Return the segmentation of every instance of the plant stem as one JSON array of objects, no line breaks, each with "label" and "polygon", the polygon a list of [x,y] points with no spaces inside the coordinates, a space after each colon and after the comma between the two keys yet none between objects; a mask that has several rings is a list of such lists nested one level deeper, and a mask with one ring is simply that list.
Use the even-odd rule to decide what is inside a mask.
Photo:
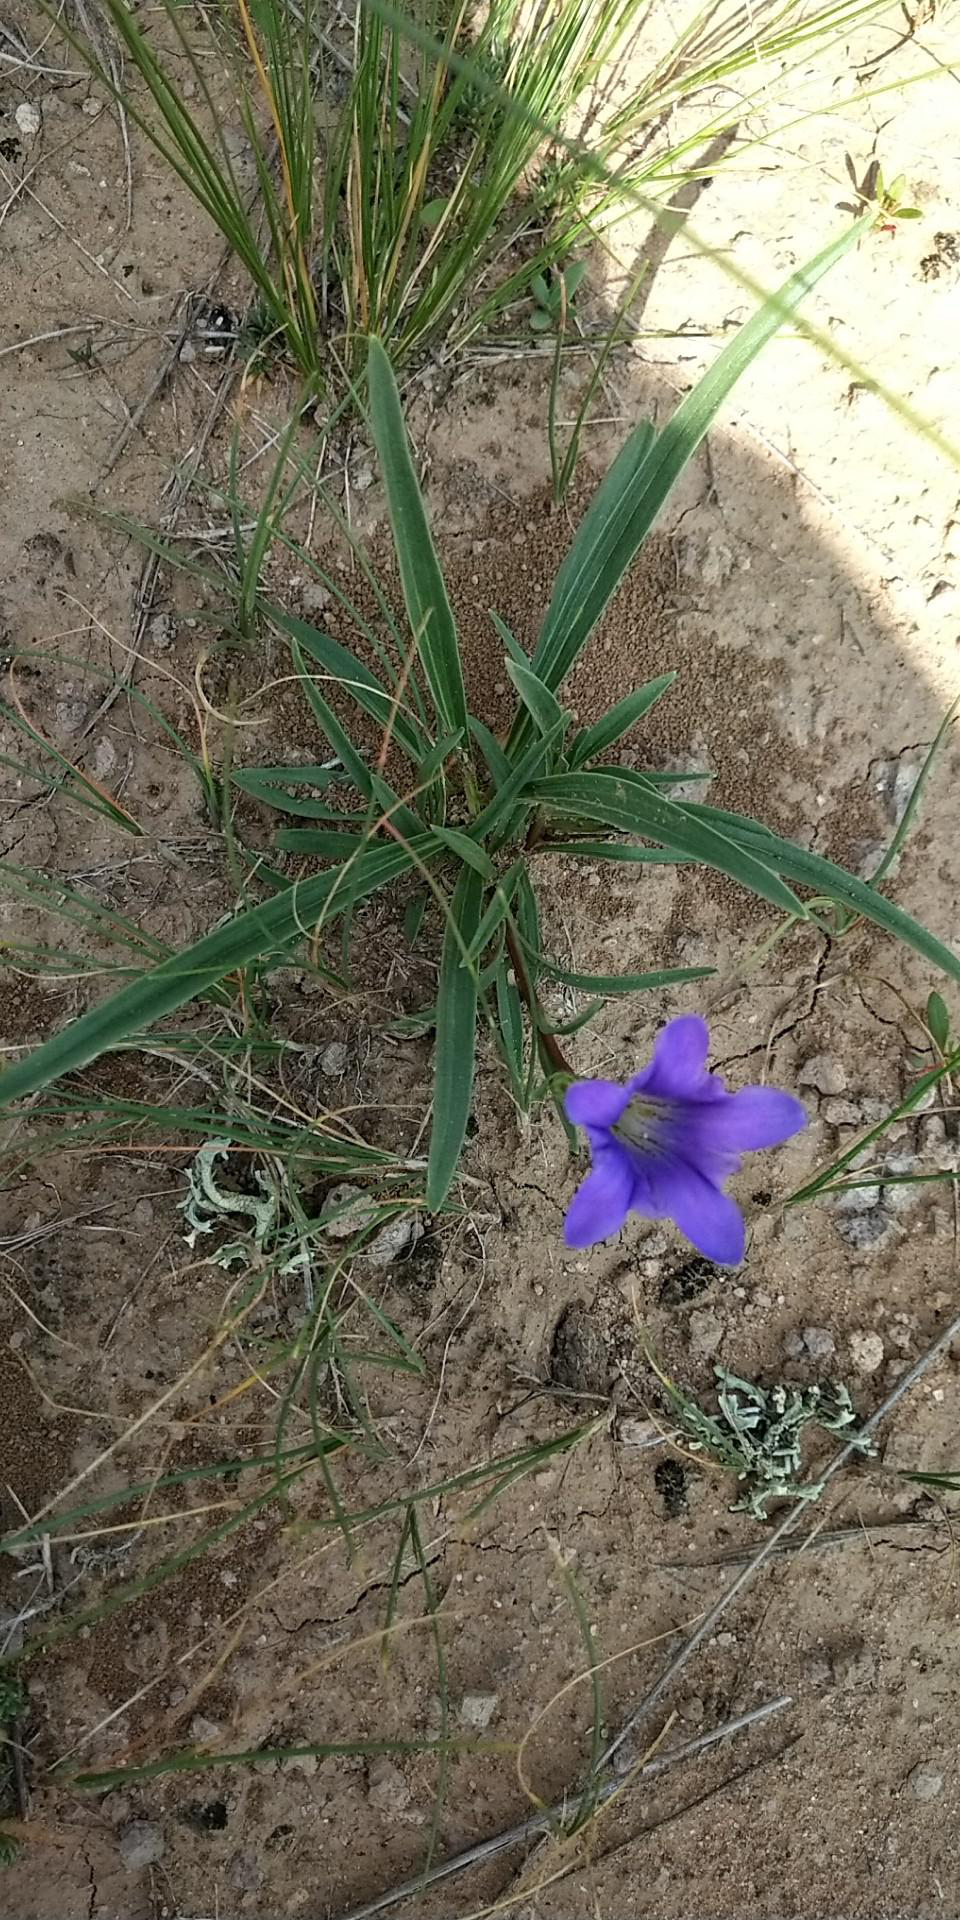
[{"label": "plant stem", "polygon": [[539,1010],[535,992],[528,976],[523,956],[513,927],[508,917],[506,928],[506,942],[518,990],[527,1008],[540,1053],[548,1062],[554,1074],[563,1075],[572,1080],[578,1077],[567,1060],[555,1036],[542,1031],[538,1018]]}]

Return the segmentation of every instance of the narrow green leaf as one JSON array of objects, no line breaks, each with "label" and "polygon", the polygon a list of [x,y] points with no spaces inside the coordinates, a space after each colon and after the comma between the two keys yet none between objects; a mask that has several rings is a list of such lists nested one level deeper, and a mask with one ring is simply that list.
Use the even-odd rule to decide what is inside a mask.
[{"label": "narrow green leaf", "polygon": [[466,834],[454,828],[437,826],[433,830],[439,839],[463,862],[470,866],[486,881],[492,881],[495,876],[495,870],[489,856],[483,848]]},{"label": "narrow green leaf", "polygon": [[328,831],[305,828],[279,829],[274,836],[274,844],[277,849],[335,859],[345,858],[358,850],[362,843],[359,833],[346,831]]},{"label": "narrow green leaf", "polygon": [[407,902],[403,918],[403,932],[405,944],[411,951],[415,949],[425,914],[428,896],[425,891],[420,891]]},{"label": "narrow green leaf", "polygon": [[475,973],[460,964],[464,948],[469,950],[479,925],[484,884],[473,868],[463,866],[455,888],[442,951],[437,1010],[433,1113],[426,1187],[426,1204],[431,1213],[440,1210],[455,1174],[470,1115],[476,1052],[478,987]]},{"label": "narrow green leaf", "polygon": [[538,899],[528,872],[525,867],[521,873],[518,889],[517,912],[517,930],[528,952],[527,971],[531,986],[535,987],[538,979],[542,940]]},{"label": "narrow green leaf", "polygon": [[509,658],[523,666],[529,666],[530,662],[528,655],[518,641],[510,628],[497,611],[492,608],[488,610],[490,619],[505,647]]},{"label": "narrow green leaf", "polygon": [[498,883],[481,919],[468,953],[461,960],[462,965],[477,959],[504,921],[524,867],[523,858],[516,860]]},{"label": "narrow green leaf", "polygon": [[572,839],[568,841],[538,841],[538,852],[551,852],[565,855],[632,864],[681,864],[691,858],[660,847],[649,847],[622,841],[585,841]]},{"label": "narrow green leaf", "polygon": [[433,542],[409,446],[392,367],[380,341],[371,336],[368,353],[368,381],[370,425],[386,487],[388,509],[409,621],[433,701],[444,729],[467,733],[468,717],[456,627]]},{"label": "narrow green leaf", "polygon": [[332,786],[348,784],[348,777],[338,760],[335,766],[320,765],[239,767],[231,768],[231,780],[241,791],[278,809],[320,818],[330,818],[333,810],[325,807],[314,815],[309,809],[322,804],[288,794],[288,787],[310,786],[323,793]]},{"label": "narrow green leaf", "polygon": [[305,694],[314,714],[358,791],[368,801],[377,803],[383,811],[388,812],[394,825],[408,837],[423,831],[423,824],[382,779],[371,770],[320,691],[307,668],[298,642],[292,639],[291,648]]},{"label": "narrow green leaf", "polygon": [[[0,1107],[45,1086],[62,1075],[72,1073],[197,996],[235,970],[267,955],[277,958],[322,918],[330,922],[349,904],[342,868],[307,879],[243,913],[190,947],[174,954],[0,1073]],[[373,846],[352,863],[350,901],[369,896],[415,864],[436,856],[440,845],[433,835],[421,833],[408,849],[397,845]]]},{"label": "narrow green leaf", "polygon": [[541,735],[552,733],[559,727],[561,736],[570,723],[570,716],[527,663],[522,665],[508,657],[506,661],[506,670]]},{"label": "narrow green leaf", "polygon": [[515,809],[524,789],[547,760],[551,749],[561,737],[563,725],[559,722],[550,733],[535,740],[513,766],[493,797],[472,823],[471,835],[481,841],[487,841]]},{"label": "narrow green leaf", "polygon": [[[925,1103],[927,1095],[960,1066],[960,1047],[915,1082],[901,1102],[865,1133],[861,1135],[829,1167],[822,1169],[808,1182],[785,1198],[784,1206],[800,1205],[836,1183],[838,1176],[858,1162],[865,1150],[895,1126],[902,1119]],[[875,1177],[871,1184],[878,1184]]]},{"label": "narrow green leaf", "polygon": [[799,918],[807,918],[807,909],[778,876],[774,866],[699,816],[710,810],[682,806],[651,788],[627,782],[616,772],[601,770],[561,774],[533,781],[526,793],[552,814],[560,813],[599,822],[607,826],[646,837],[665,847],[693,857],[739,881],[745,887]]},{"label": "narrow green leaf", "polygon": [[875,217],[871,210],[788,279],[742,327],[678,407],[658,436],[648,424],[636,429],[601,484],[557,576],[552,597],[533,657],[533,667],[554,691],[562,684],[655,520],[676,481],[715,419],[720,407],[749,364],[816,283],[859,241],[872,225]]},{"label": "narrow green leaf", "polygon": [[524,1063],[524,1023],[522,1003],[515,983],[509,976],[506,963],[498,971],[496,982],[497,1016],[504,1055],[513,1082],[515,1095],[521,1096],[525,1078]]},{"label": "narrow green leaf", "polygon": [[416,766],[429,750],[429,742],[414,719],[400,703],[395,706],[395,692],[384,687],[372,672],[353,654],[332,638],[303,621],[287,615],[277,608],[269,607],[265,609],[273,623],[286,633],[346,692],[350,694],[361,708],[384,727],[390,724],[392,737]]},{"label": "narrow green leaf", "polygon": [[462,731],[444,734],[425,755],[418,768],[418,785],[422,786],[434,780],[463,738]]},{"label": "narrow green leaf", "polygon": [[541,1009],[537,1024],[538,1030],[542,1033],[565,1037],[572,1036],[589,1024],[605,1007],[607,1003],[605,998],[592,999],[577,1015],[566,1020],[555,1022],[547,1020]]},{"label": "narrow green leaf", "polygon": [[612,996],[681,984],[714,976],[717,970],[711,967],[664,969],[638,974],[591,975],[563,969],[540,954],[538,958],[539,969],[549,977],[565,985],[591,993]]},{"label": "narrow green leaf", "polygon": [[472,715],[469,721],[470,731],[480,748],[495,786],[499,789],[511,775],[512,768],[503,748],[487,726]]},{"label": "narrow green leaf", "polygon": [[569,765],[574,770],[585,765],[616,742],[650,711],[655,704],[676,680],[676,673],[671,671],[645,684],[620,700],[594,725],[576,736],[569,746]]},{"label": "narrow green leaf", "polygon": [[950,1014],[943,997],[934,990],[928,996],[925,1017],[927,1027],[937,1047],[942,1054],[947,1052],[950,1035]]},{"label": "narrow green leaf", "polygon": [[960,979],[960,959],[933,934],[875,890],[872,883],[863,881],[826,859],[777,836],[757,823],[696,802],[680,808],[695,822],[717,824],[725,835],[781,874],[849,908],[913,948],[956,981]]},{"label": "narrow green leaf", "polygon": [[921,766],[901,818],[886,850],[877,867],[869,877],[869,885],[878,887],[894,863],[914,826],[924,792],[944,743],[954,724],[960,702],[959,695],[946,712]]}]

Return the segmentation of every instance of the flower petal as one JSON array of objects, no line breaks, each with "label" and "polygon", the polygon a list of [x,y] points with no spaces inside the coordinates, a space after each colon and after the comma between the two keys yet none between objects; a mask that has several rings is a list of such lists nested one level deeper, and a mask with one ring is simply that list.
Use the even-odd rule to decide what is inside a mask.
[{"label": "flower petal", "polygon": [[691,1107],[684,1116],[684,1134],[690,1141],[689,1158],[699,1159],[697,1148],[700,1143],[709,1150],[733,1155],[780,1144],[807,1126],[807,1114],[801,1102],[786,1092],[766,1087],[749,1087],[729,1096],[721,1103],[712,1102]]},{"label": "flower petal", "polygon": [[574,1081],[566,1090],[564,1104],[567,1117],[574,1125],[602,1128],[612,1126],[620,1117],[630,1098],[625,1086],[603,1079]]},{"label": "flower petal", "polygon": [[705,1021],[698,1016],[690,1015],[672,1019],[657,1037],[653,1058],[648,1067],[631,1083],[632,1087],[665,1099],[715,1098],[725,1092],[723,1082],[706,1074],[706,1062],[709,1045],[709,1032]]},{"label": "flower petal", "polygon": [[621,1228],[629,1211],[634,1187],[634,1172],[628,1157],[617,1147],[612,1145],[595,1152],[594,1168],[577,1190],[566,1213],[564,1233],[566,1245],[572,1248],[586,1248],[608,1238]]},{"label": "flower petal", "polygon": [[680,1230],[705,1257],[721,1265],[736,1265],[743,1259],[745,1232],[743,1218],[735,1202],[694,1167],[682,1161],[660,1162],[649,1173],[651,1192],[659,1214],[673,1219]]}]

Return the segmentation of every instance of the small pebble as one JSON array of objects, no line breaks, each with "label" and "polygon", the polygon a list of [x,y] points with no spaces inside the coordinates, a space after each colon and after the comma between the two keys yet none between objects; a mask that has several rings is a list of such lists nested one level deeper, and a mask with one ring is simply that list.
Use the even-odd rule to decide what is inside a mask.
[{"label": "small pebble", "polygon": [[98,117],[103,110],[104,102],[91,93],[82,103],[81,110],[88,118],[94,119]]},{"label": "small pebble", "polygon": [[332,596],[330,592],[320,581],[310,580],[304,584],[301,590],[301,600],[305,610],[309,613],[323,613],[332,605]]},{"label": "small pebble", "polygon": [[94,751],[93,762],[94,771],[98,778],[104,778],[110,775],[116,766],[117,760],[117,754],[112,742],[108,736],[103,736],[97,743]]},{"label": "small pebble", "polygon": [[836,1207],[838,1212],[844,1214],[864,1214],[878,1207],[880,1199],[880,1189],[878,1185],[870,1184],[849,1186],[841,1191],[836,1198]]},{"label": "small pebble", "polygon": [[40,130],[42,121],[40,109],[31,100],[19,104],[15,111],[15,122],[20,133],[27,137],[36,137]]},{"label": "small pebble", "polygon": [[342,1041],[332,1041],[326,1046],[321,1055],[320,1062],[320,1069],[323,1074],[330,1077],[340,1077],[344,1072],[348,1063],[349,1054],[347,1046]]},{"label": "small pebble", "polygon": [[803,1330],[803,1345],[810,1358],[816,1362],[822,1362],[831,1358],[836,1353],[836,1343],[833,1335],[826,1328],[808,1327]]},{"label": "small pebble", "polygon": [[462,1725],[480,1733],[488,1728],[496,1712],[499,1702],[499,1694],[478,1694],[468,1693],[463,1696],[459,1711],[459,1718]]},{"label": "small pebble", "polygon": [[943,1789],[944,1775],[929,1760],[918,1764],[908,1776],[908,1783],[915,1797],[921,1801],[929,1801],[939,1796]]},{"label": "small pebble", "polygon": [[223,1728],[218,1724],[200,1713],[192,1717],[189,1726],[190,1741],[196,1746],[216,1746],[223,1740]]},{"label": "small pebble", "polygon": [[417,1825],[422,1824],[424,1817],[412,1805],[411,1791],[398,1767],[385,1757],[372,1762],[368,1771],[368,1799],[371,1804],[385,1814]]},{"label": "small pebble", "polygon": [[419,1235],[419,1223],[416,1216],[412,1213],[399,1215],[388,1221],[384,1226],[362,1250],[363,1256],[372,1267],[384,1268],[392,1263]]},{"label": "small pebble", "polygon": [[338,1240],[347,1240],[370,1223],[375,1211],[370,1202],[359,1188],[345,1181],[335,1186],[326,1196],[321,1217],[324,1230],[329,1237]]},{"label": "small pebble", "polygon": [[821,1117],[830,1125],[835,1127],[855,1126],[861,1123],[862,1117],[861,1109],[851,1100],[840,1097],[832,1097],[824,1100],[820,1108]]},{"label": "small pebble", "polygon": [[689,1326],[689,1335],[691,1350],[696,1354],[708,1356],[714,1353],[719,1346],[723,1337],[723,1324],[714,1313],[704,1310],[693,1312],[690,1317]]},{"label": "small pebble", "polygon": [[125,1828],[119,1836],[118,1845],[121,1858],[128,1871],[138,1871],[159,1861],[165,1850],[165,1842],[161,1829],[155,1824],[137,1821]]},{"label": "small pebble", "polygon": [[895,1230],[894,1221],[879,1204],[866,1211],[841,1213],[838,1209],[836,1220],[837,1229],[843,1239],[857,1251],[864,1252],[875,1250],[891,1238]]},{"label": "small pebble", "polygon": [[678,1706],[678,1716],[684,1723],[694,1725],[701,1725],[705,1717],[706,1709],[704,1699],[699,1696],[692,1696]]},{"label": "small pebble", "polygon": [[846,1091],[848,1082],[845,1069],[839,1060],[826,1054],[812,1056],[799,1070],[798,1081],[801,1086],[807,1086],[826,1096],[840,1095]]},{"label": "small pebble", "polygon": [[646,1449],[661,1444],[664,1438],[663,1429],[651,1420],[642,1420],[628,1417],[620,1420],[617,1432],[621,1445],[635,1448]]},{"label": "small pebble", "polygon": [[152,616],[147,624],[144,637],[149,650],[163,651],[169,648],[177,639],[178,631],[176,619],[170,611],[160,611]]},{"label": "small pebble", "polygon": [[857,1330],[850,1335],[848,1344],[853,1367],[861,1374],[870,1375],[877,1371],[884,1359],[884,1344],[879,1334],[869,1330]]}]

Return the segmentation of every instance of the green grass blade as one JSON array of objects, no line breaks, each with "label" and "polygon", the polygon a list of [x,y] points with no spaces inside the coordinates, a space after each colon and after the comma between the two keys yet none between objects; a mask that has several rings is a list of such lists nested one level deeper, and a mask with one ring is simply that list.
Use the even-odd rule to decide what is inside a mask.
[{"label": "green grass blade", "polygon": [[500,879],[482,916],[471,944],[461,963],[465,965],[477,960],[499,929],[507,915],[515,891],[524,868],[524,860],[520,857]]},{"label": "green grass blade", "polygon": [[570,857],[578,857],[630,864],[680,864],[692,858],[660,847],[650,847],[619,841],[588,841],[573,839],[569,840],[544,840],[538,842],[538,852],[554,852]]},{"label": "green grass blade", "polygon": [[[935,1068],[920,1077],[898,1105],[855,1141],[826,1168],[821,1170],[808,1182],[788,1196],[783,1202],[784,1207],[800,1205],[835,1185],[842,1174],[860,1160],[866,1150],[912,1112],[925,1104],[927,1095],[960,1067],[960,1049],[957,1049]],[[872,1175],[869,1184],[881,1184],[880,1176]],[[948,1173],[946,1178],[956,1177]]]},{"label": "green grass blade", "polygon": [[676,673],[671,671],[645,684],[620,700],[593,726],[578,734],[570,744],[569,763],[572,770],[585,766],[617,741],[648,713],[676,679]]},{"label": "green grass blade", "polygon": [[872,882],[863,881],[828,860],[778,836],[755,822],[694,802],[681,808],[692,820],[717,826],[729,839],[779,873],[867,919],[913,949],[952,978],[960,982],[960,958],[917,921],[878,892]]},{"label": "green grass blade", "polygon": [[593,975],[568,970],[558,966],[540,954],[538,958],[538,966],[541,972],[560,983],[582,991],[610,997],[681,984],[714,976],[717,970],[711,967],[664,969],[636,974]]},{"label": "green grass blade", "polygon": [[368,802],[390,810],[395,825],[408,837],[422,831],[422,822],[370,768],[322,694],[307,667],[299,644],[294,638],[291,648],[302,686],[311,709],[358,791]]},{"label": "green grass blade", "polygon": [[554,695],[527,663],[521,664],[509,658],[505,662],[507,673],[539,732],[543,735],[554,732],[559,725],[561,735],[570,723],[570,715],[564,711]]},{"label": "green grass blade", "polygon": [[948,710],[926,755],[917,777],[900,821],[885,853],[870,879],[869,884],[874,887],[879,886],[896,860],[913,827],[924,790],[932,772],[941,748],[955,720],[960,700],[959,695]]},{"label": "green grass blade", "polygon": [[511,768],[496,793],[472,823],[471,834],[480,841],[487,841],[516,808],[525,788],[549,759],[550,752],[561,736],[566,721],[560,721],[547,735],[539,736]]},{"label": "green grass blade", "polygon": [[772,861],[766,863],[760,850],[750,851],[731,835],[700,819],[696,808],[683,807],[638,781],[636,785],[621,778],[619,772],[601,770],[555,775],[532,782],[525,796],[536,801],[549,815],[566,814],[580,821],[585,819],[645,837],[725,873],[761,897],[804,920],[808,910],[779,877]]},{"label": "green grass blade", "polygon": [[483,880],[472,867],[464,866],[455,888],[443,945],[437,1006],[436,1049],[432,1125],[425,1199],[429,1210],[436,1213],[442,1205],[455,1173],[470,1116],[475,1062],[478,988],[474,970],[461,965],[462,954],[470,949],[480,923],[483,894]]},{"label": "green grass blade", "polygon": [[307,652],[325,674],[329,675],[350,694],[360,707],[385,728],[390,723],[391,735],[415,766],[419,766],[430,750],[430,743],[411,716],[395,698],[357,657],[333,639],[305,622],[272,607],[266,609],[271,621],[296,641],[302,653]]},{"label": "green grass blade", "polygon": [[311,878],[242,913],[195,944],[174,955],[77,1020],[0,1075],[0,1107],[78,1069],[192,999],[235,970],[265,956],[278,957],[321,919],[329,920],[345,910],[349,903],[375,892],[416,863],[435,855],[440,845],[432,835],[420,833],[408,846],[372,847],[347,866]]},{"label": "green grass blade", "polygon": [[444,731],[468,733],[468,717],[456,626],[434,546],[408,442],[397,389],[389,359],[378,339],[371,337],[368,355],[368,378],[370,425],[386,488],[390,520],[409,621],[433,701]]},{"label": "green grass blade", "polygon": [[514,1095],[522,1105],[525,1083],[524,1042],[524,1019],[522,1003],[515,981],[509,976],[506,965],[501,963],[496,980],[497,1017],[502,1050],[512,1080]]},{"label": "green grass blade", "polygon": [[279,829],[273,838],[276,849],[331,859],[341,860],[360,850],[361,838],[357,832],[303,828]]},{"label": "green grass blade", "polygon": [[649,425],[636,429],[602,483],[560,570],[532,660],[533,668],[553,691],[561,685],[646,536],[675,483],[711,425],[726,398],[753,359],[810,290],[876,222],[872,210],[822,250],[761,305],[720,354],[716,362],[679,405],[664,429],[655,437]]}]

